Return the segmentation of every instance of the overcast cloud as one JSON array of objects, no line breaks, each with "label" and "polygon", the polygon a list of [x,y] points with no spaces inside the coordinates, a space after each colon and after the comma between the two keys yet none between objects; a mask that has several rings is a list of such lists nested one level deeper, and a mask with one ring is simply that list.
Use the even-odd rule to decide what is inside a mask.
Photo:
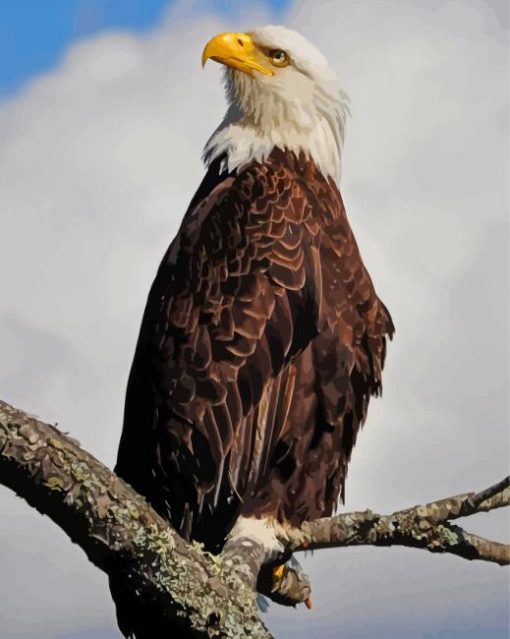
[{"label": "overcast cloud", "polygon": [[[389,350],[384,397],[372,403],[368,423],[355,450],[348,481],[346,509],[390,510],[488,485],[502,478],[508,470],[508,58],[508,9],[505,2],[296,0],[284,23],[303,32],[323,50],[351,97],[353,116],[348,125],[342,189],[350,219],[379,293],[392,312],[398,332]],[[120,433],[124,390],[146,295],[159,262],[202,175],[201,147],[224,113],[219,67],[199,68],[202,45],[217,31],[266,23],[271,17],[259,8],[228,23],[207,13],[205,3],[187,2],[170,11],[158,29],[144,37],[109,32],[74,45],[56,70],[35,79],[22,93],[0,104],[0,193],[2,248],[0,255],[0,397],[63,427],[95,455],[112,466]],[[268,623],[280,638],[500,639],[507,636],[508,573],[500,567],[403,549],[353,549],[319,552],[304,560],[314,585],[314,610],[270,608]],[[112,639],[119,637],[105,579],[56,527],[1,487],[0,492],[0,637],[22,639]],[[507,516],[500,511],[464,522],[474,531],[501,539],[508,536]]]}]

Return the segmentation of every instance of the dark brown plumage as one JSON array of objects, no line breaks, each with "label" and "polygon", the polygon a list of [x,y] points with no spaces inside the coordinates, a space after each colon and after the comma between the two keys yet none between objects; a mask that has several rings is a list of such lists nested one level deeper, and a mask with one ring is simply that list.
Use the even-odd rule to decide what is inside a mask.
[{"label": "dark brown plumage", "polygon": [[[148,298],[127,390],[124,425],[116,470],[186,537],[201,541],[213,552],[219,550],[238,515],[274,517],[298,526],[302,521],[331,514],[343,492],[348,462],[371,395],[380,393],[387,336],[393,333],[392,319],[377,295],[361,259],[337,186],[319,172],[312,161],[275,148],[264,163],[253,163],[231,174],[220,171],[221,160],[212,163],[186,214],[180,230],[163,259]],[[111,579],[112,594],[116,600],[119,625],[124,635],[141,639],[167,636],[169,627],[157,629],[147,620],[159,617],[146,601],[142,606],[116,577]]]},{"label": "dark brown plumage", "polygon": [[220,161],[212,164],[160,266],[148,300],[128,386],[124,426],[116,471],[140,492],[186,537],[202,541],[215,552],[239,515],[271,516],[295,524],[332,513],[343,490],[348,462],[371,395],[380,393],[386,338],[394,332],[388,311],[378,298],[360,255],[337,188],[331,179],[326,179],[309,159],[275,149],[264,163],[254,162],[234,174],[219,173]]}]

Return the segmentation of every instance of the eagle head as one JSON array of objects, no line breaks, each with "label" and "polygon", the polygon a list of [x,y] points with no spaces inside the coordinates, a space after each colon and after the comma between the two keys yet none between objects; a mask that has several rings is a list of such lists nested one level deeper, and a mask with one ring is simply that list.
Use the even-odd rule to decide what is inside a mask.
[{"label": "eagle head", "polygon": [[255,29],[248,33],[221,33],[210,40],[203,50],[202,65],[210,58],[225,65],[225,79],[228,108],[225,118],[204,148],[204,159],[208,163],[219,157],[225,157],[229,171],[253,161],[262,162],[275,147],[292,151],[297,155],[302,152],[313,161],[324,174],[337,180],[340,176],[340,158],[344,137],[346,116],[349,112],[347,94],[341,89],[333,71],[322,54],[300,34],[280,26],[270,25]]}]

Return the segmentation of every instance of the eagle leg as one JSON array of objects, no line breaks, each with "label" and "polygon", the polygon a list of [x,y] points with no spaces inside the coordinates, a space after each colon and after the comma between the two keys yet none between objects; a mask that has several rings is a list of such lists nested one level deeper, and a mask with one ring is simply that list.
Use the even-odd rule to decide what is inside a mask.
[{"label": "eagle leg", "polygon": [[[271,573],[272,579],[272,585],[270,591],[263,593],[278,604],[289,606],[295,606],[299,603],[304,603],[309,610],[312,606],[312,601],[310,596],[311,590],[310,582],[308,577],[304,572],[298,561],[293,556],[284,564],[273,565]],[[259,588],[264,588],[264,584],[259,582]]]},{"label": "eagle leg", "polygon": [[282,605],[293,606],[303,602],[310,608],[310,583],[297,560],[293,557],[285,527],[271,518],[258,518],[241,516],[230,533],[222,552],[223,558],[243,565],[253,577],[253,587],[261,594]]}]

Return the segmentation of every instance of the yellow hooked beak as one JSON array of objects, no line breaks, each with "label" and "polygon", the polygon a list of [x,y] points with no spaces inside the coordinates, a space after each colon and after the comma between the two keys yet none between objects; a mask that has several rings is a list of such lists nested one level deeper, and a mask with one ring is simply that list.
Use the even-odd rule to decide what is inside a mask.
[{"label": "yellow hooked beak", "polygon": [[205,47],[202,56],[202,66],[205,66],[206,61],[210,58],[218,62],[239,70],[245,73],[251,74],[256,71],[266,75],[274,75],[272,69],[261,64],[262,53],[258,50],[249,34],[243,33],[221,33],[210,40]]}]

